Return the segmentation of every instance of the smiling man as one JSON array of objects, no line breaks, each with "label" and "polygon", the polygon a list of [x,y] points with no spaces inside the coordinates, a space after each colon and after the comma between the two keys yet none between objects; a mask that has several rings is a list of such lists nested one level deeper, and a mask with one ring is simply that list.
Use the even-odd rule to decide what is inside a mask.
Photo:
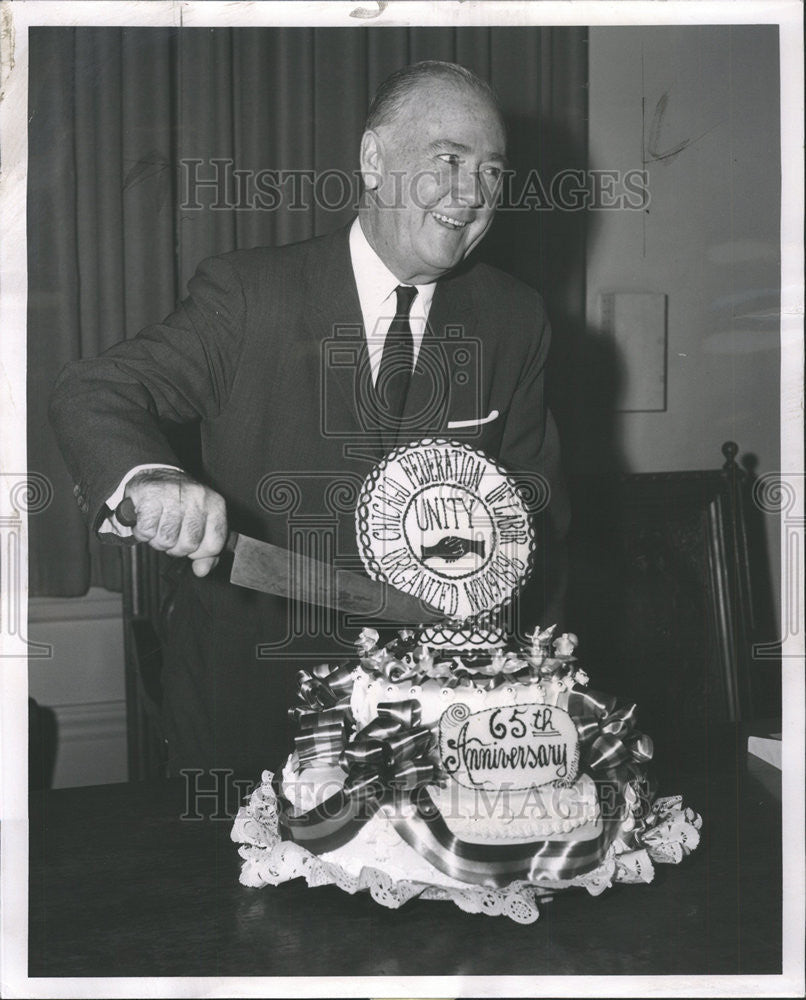
[{"label": "smiling man", "polygon": [[382,86],[371,108],[361,146],[361,168],[367,193],[360,214],[361,229],[375,252],[401,282],[412,285],[433,282],[458,265],[479,244],[492,223],[505,163],[506,131],[492,92],[475,77],[458,67],[441,68],[441,64],[422,63],[397,73]]},{"label": "smiling man", "polygon": [[[395,446],[431,436],[457,439],[487,454],[520,479],[540,512],[537,561],[523,626],[558,620],[564,577],[561,541],[568,523],[556,432],[543,392],[550,333],[539,294],[513,278],[474,260],[472,253],[492,224],[505,158],[505,128],[491,88],[461,65],[427,61],[400,70],[382,85],[371,106],[359,153],[364,188],[358,219],[334,234],[284,247],[239,251],[203,262],[188,287],[188,296],[170,317],[100,356],[66,366],[53,393],[51,414],[82,511],[103,540],[145,543],[189,566],[164,609],[163,721],[170,769],[221,766],[250,774],[287,750],[287,716],[299,667],[350,654],[358,630],[339,615],[233,586],[219,562],[230,528],[355,569],[358,559],[349,499],[377,461]],[[183,469],[167,438],[166,426],[198,423],[201,443],[200,471],[193,477]],[[132,503],[134,526],[123,524],[115,514],[124,497]]]}]

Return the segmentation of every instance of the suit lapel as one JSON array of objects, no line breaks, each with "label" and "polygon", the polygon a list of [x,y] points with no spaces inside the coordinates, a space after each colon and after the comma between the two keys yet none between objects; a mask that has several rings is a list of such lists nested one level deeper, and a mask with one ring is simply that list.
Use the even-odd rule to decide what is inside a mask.
[{"label": "suit lapel", "polygon": [[375,458],[381,458],[383,449],[371,408],[371,372],[361,309],[350,256],[349,226],[322,241],[317,253],[311,255],[306,276],[306,335],[319,352],[319,379],[323,435],[341,440],[345,447],[356,444]]}]

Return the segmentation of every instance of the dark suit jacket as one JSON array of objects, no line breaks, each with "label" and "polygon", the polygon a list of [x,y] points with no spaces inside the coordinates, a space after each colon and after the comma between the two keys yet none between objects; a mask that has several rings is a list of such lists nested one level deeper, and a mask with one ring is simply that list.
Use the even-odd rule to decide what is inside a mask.
[{"label": "dark suit jacket", "polygon": [[[204,481],[225,496],[232,528],[285,546],[302,544],[311,554],[359,567],[352,517],[357,490],[374,462],[395,442],[366,407],[369,367],[346,230],[283,248],[240,251],[205,261],[189,284],[189,296],[172,316],[96,358],[73,363],[60,375],[52,400],[51,417],[76,487],[77,500],[96,529],[106,515],[105,502],[131,467],[146,463],[179,464],[163,432],[165,424],[199,421]],[[469,263],[438,282],[398,442],[439,435],[469,442],[516,475],[541,476],[551,485],[551,504],[538,532],[537,578],[544,593],[532,605],[541,617],[562,572],[549,560],[550,544],[566,533],[567,507],[560,472],[556,429],[546,406],[543,382],[550,335],[540,296],[517,280],[486,265]],[[247,635],[287,659],[307,647],[325,657],[339,645],[331,634],[323,649],[322,634],[343,627],[338,616],[312,628],[299,624],[299,611],[285,601],[230,586],[222,570],[201,581],[187,577],[202,614],[230,634]],[[449,421],[477,421],[495,411],[498,418],[473,426],[450,429]]]}]

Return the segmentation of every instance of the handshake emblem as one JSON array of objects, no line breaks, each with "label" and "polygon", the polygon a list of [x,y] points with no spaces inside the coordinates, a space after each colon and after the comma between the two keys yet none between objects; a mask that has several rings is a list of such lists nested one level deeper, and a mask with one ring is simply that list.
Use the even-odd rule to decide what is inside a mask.
[{"label": "handshake emblem", "polygon": [[485,539],[474,540],[456,536],[445,536],[432,546],[421,546],[421,557],[424,562],[430,558],[440,558],[448,562],[454,562],[471,552],[484,560],[485,554]]}]

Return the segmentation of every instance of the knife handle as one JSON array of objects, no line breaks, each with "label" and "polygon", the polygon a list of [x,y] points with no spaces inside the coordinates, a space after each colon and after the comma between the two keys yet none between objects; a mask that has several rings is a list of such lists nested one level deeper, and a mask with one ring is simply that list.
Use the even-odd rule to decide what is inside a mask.
[{"label": "knife handle", "polygon": [[125,496],[117,506],[114,513],[118,522],[125,527],[133,528],[137,522],[137,516],[134,504],[130,497]]},{"label": "knife handle", "polygon": [[[133,528],[137,523],[137,516],[135,507],[131,497],[125,496],[117,506],[115,510],[115,516],[119,523],[126,527]],[[239,536],[236,531],[230,531],[227,538],[223,551],[234,553],[238,540]]]}]

